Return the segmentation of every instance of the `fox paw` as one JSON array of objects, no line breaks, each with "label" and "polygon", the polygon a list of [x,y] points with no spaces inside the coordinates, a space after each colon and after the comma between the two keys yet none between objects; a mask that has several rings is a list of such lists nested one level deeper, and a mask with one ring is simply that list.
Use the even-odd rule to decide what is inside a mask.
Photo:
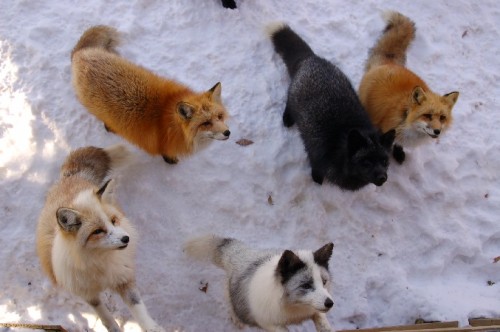
[{"label": "fox paw", "polygon": [[176,164],[178,163],[178,159],[175,157],[162,156],[165,162],[167,162],[169,164]]},{"label": "fox paw", "polygon": [[394,145],[393,150],[393,156],[396,161],[400,164],[402,164],[405,160],[405,153],[402,146],[398,145]]},{"label": "fox paw", "polygon": [[110,133],[114,133],[114,132],[109,126],[104,123],[104,127],[106,131]]},{"label": "fox paw", "polygon": [[324,180],[324,176],[318,171],[314,170],[313,169],[311,174],[313,181],[320,185],[322,185]]},{"label": "fox paw", "polygon": [[288,128],[289,127],[293,126],[295,123],[295,122],[289,111],[286,108],[283,114],[283,122],[284,126]]},{"label": "fox paw", "polygon": [[243,329],[245,326],[245,324],[241,322],[241,321],[234,313],[230,313],[230,318],[233,324],[239,329]]},{"label": "fox paw", "polygon": [[235,9],[237,7],[235,1],[233,0],[222,0],[221,3],[222,1],[222,6],[225,8]]}]

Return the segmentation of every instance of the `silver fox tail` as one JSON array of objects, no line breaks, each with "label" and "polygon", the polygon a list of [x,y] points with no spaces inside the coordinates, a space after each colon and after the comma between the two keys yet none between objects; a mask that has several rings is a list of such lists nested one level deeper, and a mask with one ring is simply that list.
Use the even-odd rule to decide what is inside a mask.
[{"label": "silver fox tail", "polygon": [[270,24],[266,29],[274,45],[275,50],[283,59],[289,72],[290,78],[294,76],[303,60],[314,54],[314,53],[307,43],[287,25],[283,23]]}]

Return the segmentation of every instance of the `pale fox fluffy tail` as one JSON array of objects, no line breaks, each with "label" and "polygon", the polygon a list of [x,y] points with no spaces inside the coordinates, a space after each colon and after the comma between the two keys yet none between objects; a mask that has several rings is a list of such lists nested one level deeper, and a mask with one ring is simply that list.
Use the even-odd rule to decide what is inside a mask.
[{"label": "pale fox fluffy tail", "polygon": [[116,54],[117,52],[115,48],[119,43],[119,39],[120,40],[118,31],[114,28],[108,26],[102,25],[97,25],[99,26],[94,26],[85,31],[73,49],[71,54],[71,58],[73,58],[73,55],[78,51],[85,48],[101,48],[105,50]]},{"label": "pale fox fluffy tail", "polygon": [[70,154],[66,159],[61,169],[61,177],[80,176],[88,180],[97,186],[101,185],[104,179],[109,173],[113,169],[119,168],[127,164],[133,160],[132,154],[130,152],[124,145],[115,145],[104,149],[92,146],[80,148],[73,151]]},{"label": "pale fox fluffy tail", "polygon": [[387,24],[382,35],[373,47],[369,52],[369,56],[365,68],[365,73],[375,66],[392,63],[405,66],[406,62],[406,53],[409,46],[415,37],[416,28],[413,21],[400,13],[393,11],[387,11],[383,16]]},{"label": "pale fox fluffy tail", "polygon": [[225,268],[224,264],[228,259],[227,255],[231,253],[227,250],[235,245],[233,244],[239,244],[239,241],[231,238],[226,238],[211,234],[208,234],[192,238],[185,242],[183,249],[190,257],[198,260],[211,262],[217,266],[224,269]]}]

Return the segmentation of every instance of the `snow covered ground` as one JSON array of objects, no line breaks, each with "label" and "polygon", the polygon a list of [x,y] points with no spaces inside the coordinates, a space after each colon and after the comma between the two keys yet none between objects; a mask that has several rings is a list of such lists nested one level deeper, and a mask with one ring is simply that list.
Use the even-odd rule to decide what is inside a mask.
[{"label": "snow covered ground", "polygon": [[[54,287],[42,273],[35,252],[35,227],[48,187],[58,178],[60,165],[71,149],[88,145],[105,146],[126,141],[105,131],[102,125],[79,104],[72,90],[69,53],[83,31],[94,24],[108,24],[125,33],[121,55],[162,75],[179,80],[197,90],[206,90],[221,80],[223,99],[231,116],[229,123],[232,134],[229,141],[213,143],[209,148],[172,167],[126,143],[137,154],[137,161],[119,173],[118,200],[140,232],[137,281],[151,315],[169,331],[234,331],[224,298],[223,270],[188,259],[180,247],[188,236],[209,232],[235,237],[257,247],[305,248],[316,249],[330,240],[335,243],[332,261],[334,307],[327,316],[337,330],[411,323],[417,318],[428,320],[458,320],[465,325],[468,317],[500,317],[500,263],[493,262],[500,254],[500,86],[500,2],[495,0],[399,1],[237,0],[238,10],[223,9],[218,0],[174,1],[143,0],[133,1],[2,1],[0,13],[0,322],[60,324],[72,331],[104,330],[91,308],[82,300]],[[310,179],[310,168],[297,130],[283,128],[281,118],[289,79],[284,66],[264,32],[264,25],[277,20],[285,21],[309,43],[316,53],[338,64],[357,87],[367,53],[384,26],[380,12],[396,9],[416,21],[417,36],[408,54],[408,66],[423,77],[436,92],[460,91],[452,128],[438,141],[409,151],[405,165],[390,165],[388,182],[381,187],[368,186],[357,192],[344,192],[331,185],[318,186]],[[107,294],[106,303],[127,332],[138,328],[119,296]],[[255,142],[247,147],[234,144],[240,137]],[[311,321],[291,329],[313,331]],[[207,293],[199,291],[200,283],[208,283]]]}]

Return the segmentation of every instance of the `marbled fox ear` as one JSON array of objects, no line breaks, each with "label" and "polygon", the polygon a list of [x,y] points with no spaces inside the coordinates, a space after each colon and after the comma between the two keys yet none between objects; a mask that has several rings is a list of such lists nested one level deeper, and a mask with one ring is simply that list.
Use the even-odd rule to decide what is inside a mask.
[{"label": "marbled fox ear", "polygon": [[453,107],[457,100],[459,95],[459,92],[455,91],[444,95],[443,97],[445,101],[450,107],[451,108]]},{"label": "marbled fox ear", "polygon": [[75,210],[67,208],[59,208],[56,213],[57,220],[58,224],[64,231],[71,232],[77,232],[81,225],[80,217],[79,213]]},{"label": "marbled fox ear", "polygon": [[221,102],[221,83],[219,82],[215,84],[208,92],[210,95],[211,100],[215,102],[220,104]]},{"label": "marbled fox ear", "polygon": [[391,148],[393,144],[395,139],[396,131],[397,130],[393,129],[381,135],[380,140],[380,142],[384,148],[389,149]]},{"label": "marbled fox ear", "polygon": [[190,120],[192,118],[195,111],[195,107],[185,102],[179,102],[177,105],[177,111],[182,118],[186,120]]},{"label": "marbled fox ear", "polygon": [[328,270],[328,263],[331,257],[333,250],[334,244],[332,243],[328,243],[313,253],[314,261],[319,265],[324,267]]},{"label": "marbled fox ear", "polygon": [[423,89],[419,86],[418,86],[414,88],[412,92],[412,98],[413,102],[419,105],[421,105],[426,99],[426,95]]},{"label": "marbled fox ear", "polygon": [[109,179],[96,193],[96,194],[101,201],[108,202],[113,202],[114,194],[114,190],[117,182],[112,179]]},{"label": "marbled fox ear", "polygon": [[306,266],[304,262],[296,255],[290,250],[285,250],[282,255],[278,263],[277,272],[281,279],[282,284],[286,283],[297,271]]}]

